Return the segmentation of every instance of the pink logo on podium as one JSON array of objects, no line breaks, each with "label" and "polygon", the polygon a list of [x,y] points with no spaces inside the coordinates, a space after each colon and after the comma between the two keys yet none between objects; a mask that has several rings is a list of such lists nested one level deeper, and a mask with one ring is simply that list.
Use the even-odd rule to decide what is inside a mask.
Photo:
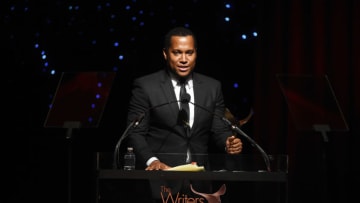
[{"label": "pink logo on podium", "polygon": [[190,187],[193,193],[197,194],[205,198],[206,199],[208,203],[221,203],[221,199],[220,196],[225,194],[226,190],[226,187],[224,183],[221,187],[220,187],[218,191],[212,194],[210,194],[199,192],[194,189],[193,188],[191,184],[190,183]]}]

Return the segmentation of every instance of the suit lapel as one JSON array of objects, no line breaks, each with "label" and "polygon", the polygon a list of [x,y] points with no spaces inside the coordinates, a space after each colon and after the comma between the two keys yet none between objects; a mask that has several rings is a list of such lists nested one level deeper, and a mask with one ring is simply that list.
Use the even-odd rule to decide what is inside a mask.
[{"label": "suit lapel", "polygon": [[194,102],[197,106],[194,107],[194,122],[192,128],[193,130],[195,126],[196,128],[197,122],[199,119],[199,117],[204,110],[203,110],[200,108],[198,106],[204,106],[205,91],[205,87],[202,87],[203,85],[202,81],[198,78],[196,74],[194,72],[193,77],[193,84],[194,98]]},{"label": "suit lapel", "polygon": [[[168,74],[167,74],[165,70],[163,73],[164,73],[162,78],[161,81],[161,86],[160,84],[162,91],[163,91],[167,101],[170,102],[175,101],[177,100],[171,80]],[[173,118],[177,120],[179,109],[177,103],[173,103],[177,105],[170,105],[171,110],[171,114],[170,118]]]}]

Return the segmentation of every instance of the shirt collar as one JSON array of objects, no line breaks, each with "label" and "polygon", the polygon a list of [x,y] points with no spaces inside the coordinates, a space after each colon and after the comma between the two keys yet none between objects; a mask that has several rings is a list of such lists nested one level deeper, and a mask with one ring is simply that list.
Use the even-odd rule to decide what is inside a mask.
[{"label": "shirt collar", "polygon": [[[176,86],[180,86],[180,83],[178,79],[172,76],[171,75],[171,80],[174,87]],[[185,82],[187,86],[191,89],[193,86],[193,81],[192,77],[188,77],[190,78],[187,78],[186,82]]]}]

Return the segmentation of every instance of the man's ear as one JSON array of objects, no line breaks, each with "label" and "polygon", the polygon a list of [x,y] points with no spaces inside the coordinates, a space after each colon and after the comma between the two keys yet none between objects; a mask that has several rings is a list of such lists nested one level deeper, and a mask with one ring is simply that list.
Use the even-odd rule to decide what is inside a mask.
[{"label": "man's ear", "polygon": [[165,60],[167,60],[167,56],[166,49],[164,47],[162,52]]}]

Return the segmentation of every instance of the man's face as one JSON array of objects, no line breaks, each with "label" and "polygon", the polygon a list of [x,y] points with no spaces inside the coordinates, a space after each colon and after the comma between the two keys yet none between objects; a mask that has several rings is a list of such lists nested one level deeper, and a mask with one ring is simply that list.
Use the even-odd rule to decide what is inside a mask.
[{"label": "man's face", "polygon": [[180,77],[186,77],[192,72],[195,67],[197,54],[196,49],[194,44],[194,40],[192,36],[173,36],[171,39],[171,46],[167,49],[169,50],[163,50],[163,55],[168,64],[169,67],[171,71]]}]

